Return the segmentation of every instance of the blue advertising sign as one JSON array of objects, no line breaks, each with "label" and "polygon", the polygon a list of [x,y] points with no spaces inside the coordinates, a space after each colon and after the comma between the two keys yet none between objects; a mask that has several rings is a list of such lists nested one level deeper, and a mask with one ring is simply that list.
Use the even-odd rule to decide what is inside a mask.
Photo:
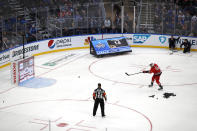
[{"label": "blue advertising sign", "polygon": [[159,40],[163,45],[165,43],[167,39],[166,36],[161,36],[160,35]]},{"label": "blue advertising sign", "polygon": [[133,43],[139,44],[143,44],[150,36],[150,34],[134,34],[133,37]]},{"label": "blue advertising sign", "polygon": [[132,51],[130,46],[128,44],[125,37],[117,37],[119,38],[114,38],[99,40],[95,40],[91,41],[93,47],[97,55],[108,54],[120,52],[125,52]]}]

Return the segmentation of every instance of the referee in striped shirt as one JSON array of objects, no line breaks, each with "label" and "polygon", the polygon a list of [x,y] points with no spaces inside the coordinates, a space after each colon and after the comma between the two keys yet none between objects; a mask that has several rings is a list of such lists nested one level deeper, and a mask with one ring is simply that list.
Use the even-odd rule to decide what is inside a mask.
[{"label": "referee in striped shirt", "polygon": [[94,90],[93,94],[93,98],[95,102],[94,101],[93,115],[94,117],[96,114],[96,112],[99,104],[100,104],[102,117],[105,117],[104,106],[104,98],[106,102],[107,98],[106,96],[105,89],[104,91],[101,87],[101,83],[98,83],[98,88]]}]

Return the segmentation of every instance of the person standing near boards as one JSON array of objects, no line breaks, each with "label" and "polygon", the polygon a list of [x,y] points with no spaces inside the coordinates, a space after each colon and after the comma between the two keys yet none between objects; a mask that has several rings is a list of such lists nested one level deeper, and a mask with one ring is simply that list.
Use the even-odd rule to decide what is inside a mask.
[{"label": "person standing near boards", "polygon": [[169,37],[169,49],[172,51],[174,51],[176,46],[175,47],[176,42],[181,38],[179,36],[177,39],[173,37],[173,36],[172,34],[170,39]]}]

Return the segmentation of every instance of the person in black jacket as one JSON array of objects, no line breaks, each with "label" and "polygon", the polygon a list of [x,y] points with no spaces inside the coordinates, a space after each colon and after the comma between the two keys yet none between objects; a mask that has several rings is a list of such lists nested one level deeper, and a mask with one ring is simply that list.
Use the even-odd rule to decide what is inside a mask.
[{"label": "person in black jacket", "polygon": [[102,117],[105,117],[104,106],[104,98],[106,102],[107,98],[106,96],[105,89],[104,91],[101,87],[101,83],[98,83],[98,88],[94,90],[93,94],[93,98],[95,102],[94,101],[93,115],[94,117],[96,114],[96,112],[99,104],[100,104]]},{"label": "person in black jacket", "polygon": [[191,44],[186,38],[180,46],[181,50],[183,45],[184,47],[183,53],[188,53],[186,52],[190,53],[191,45]]},{"label": "person in black jacket", "polygon": [[175,45],[176,41],[177,41],[181,38],[179,36],[177,39],[172,36],[171,37],[170,39],[169,37],[169,49],[173,51],[175,49]]}]

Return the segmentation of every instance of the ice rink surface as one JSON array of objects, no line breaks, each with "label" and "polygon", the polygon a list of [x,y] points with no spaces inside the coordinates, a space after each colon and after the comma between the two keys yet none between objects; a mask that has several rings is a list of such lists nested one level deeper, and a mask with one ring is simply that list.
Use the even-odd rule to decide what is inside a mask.
[{"label": "ice rink surface", "polygon": [[[184,54],[180,51],[172,54],[166,49],[132,48],[133,52],[120,55],[116,55],[97,58],[89,54],[89,50],[76,50],[43,55],[35,57],[35,79],[31,80],[22,87],[18,87],[11,85],[10,78],[10,68],[6,67],[0,70],[0,131],[90,131],[197,131],[197,52],[192,52],[189,54]],[[100,108],[98,108],[96,117],[92,117],[93,106],[94,102],[92,96],[94,90],[99,82],[102,84],[102,88],[106,91],[108,100],[105,104],[106,117],[102,118]],[[135,73],[140,71],[150,69],[149,64],[152,62],[157,63],[163,72],[161,76],[161,82],[164,87],[164,91],[158,91],[158,85],[155,83],[153,88],[148,87],[151,81],[152,74],[140,74],[129,76],[125,75],[125,72],[130,73]],[[172,96],[168,98],[163,97],[163,93],[173,93],[177,96]]]}]

